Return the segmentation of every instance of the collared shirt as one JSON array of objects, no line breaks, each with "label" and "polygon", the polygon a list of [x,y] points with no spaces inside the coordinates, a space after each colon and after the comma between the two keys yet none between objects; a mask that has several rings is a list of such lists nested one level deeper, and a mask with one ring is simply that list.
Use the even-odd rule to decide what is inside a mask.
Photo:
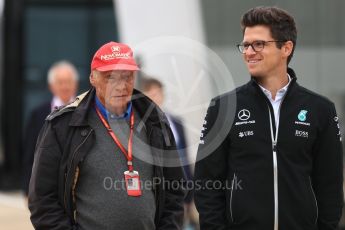
[{"label": "collared shirt", "polygon": [[[64,103],[63,102],[59,97],[54,96],[51,103],[51,111],[55,110],[55,109],[64,105],[66,104]],[[72,97],[67,104],[74,101],[75,99],[75,97]]]},{"label": "collared shirt", "polygon": [[129,119],[132,109],[132,102],[130,101],[127,106],[127,109],[124,114],[123,114],[119,116],[115,115],[116,114],[111,114],[104,106],[100,101],[96,95],[95,97],[95,103],[97,107],[100,111],[104,118],[109,119],[121,119],[126,118],[124,119]]},{"label": "collared shirt", "polygon": [[289,74],[287,74],[288,78],[288,83],[282,88],[278,90],[276,94],[275,99],[272,98],[272,96],[271,92],[260,85],[259,85],[261,89],[266,96],[269,100],[270,101],[274,111],[275,123],[277,128],[279,126],[280,108],[281,103],[287,91],[288,87],[291,82],[291,78]]}]

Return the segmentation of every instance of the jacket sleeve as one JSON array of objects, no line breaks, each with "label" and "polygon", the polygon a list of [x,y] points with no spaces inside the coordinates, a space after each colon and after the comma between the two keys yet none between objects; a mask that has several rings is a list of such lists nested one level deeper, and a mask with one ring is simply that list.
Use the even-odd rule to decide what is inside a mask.
[{"label": "jacket sleeve", "polygon": [[44,230],[48,229],[53,230],[68,230],[73,228],[70,218],[66,214],[62,205],[59,201],[58,194],[58,186],[59,164],[61,156],[61,150],[57,141],[55,133],[50,122],[48,120],[42,129],[38,139],[38,143],[36,147],[33,168],[29,188],[29,207],[31,214],[31,221],[36,230]]},{"label": "jacket sleeve", "polygon": [[23,179],[23,190],[25,195],[28,196],[28,191],[32,168],[34,157],[35,147],[38,135],[39,135],[39,131],[38,127],[39,125],[35,119],[37,115],[36,115],[35,111],[33,111],[30,116],[28,123],[25,130],[25,134],[23,142],[23,159],[22,163],[23,171],[22,169]]},{"label": "jacket sleeve", "polygon": [[[174,189],[173,186],[171,188],[165,187],[164,194],[164,206],[159,223],[156,230],[165,230],[172,229],[177,230],[182,229],[184,214],[184,210],[183,201],[185,196],[185,192],[181,189]],[[170,182],[175,181],[168,178],[172,176],[176,179],[176,175],[181,175],[182,179],[182,173],[181,168],[164,168],[164,176],[165,180]],[[175,180],[180,183],[181,183],[181,180]]]},{"label": "jacket sleeve", "polygon": [[342,213],[343,201],[343,161],[341,141],[341,136],[337,116],[333,103],[327,111],[323,111],[326,115],[325,121],[322,130],[319,132],[314,149],[314,163],[313,168],[312,181],[318,205],[318,230],[332,230],[336,229]]},{"label": "jacket sleeve", "polygon": [[[163,182],[164,196],[162,213],[160,215],[159,221],[157,225],[157,230],[168,230],[172,229],[177,230],[182,229],[184,214],[184,208],[183,203],[185,196],[186,192],[182,185],[183,175],[182,167],[179,166],[175,167],[164,166],[163,169],[163,176],[164,180]],[[174,159],[180,159],[176,148],[176,144],[170,127],[167,127],[168,136],[171,141],[169,145],[165,147],[169,155],[166,159],[170,157]]]},{"label": "jacket sleeve", "polygon": [[215,182],[220,183],[224,186],[226,182],[227,168],[227,137],[220,133],[221,128],[216,125],[225,123],[217,121],[215,119],[219,119],[218,112],[220,105],[219,101],[212,100],[207,112],[200,138],[200,142],[197,155],[197,160],[195,168],[195,174],[194,178],[195,186],[194,196],[195,204],[199,214],[200,230],[220,230],[227,229],[226,206],[226,192],[225,190],[210,186]]}]

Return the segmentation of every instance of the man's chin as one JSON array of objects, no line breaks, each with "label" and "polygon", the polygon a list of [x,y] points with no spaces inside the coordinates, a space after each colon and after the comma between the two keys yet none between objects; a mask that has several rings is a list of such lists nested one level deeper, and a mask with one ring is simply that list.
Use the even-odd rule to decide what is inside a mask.
[{"label": "man's chin", "polygon": [[107,103],[106,104],[106,109],[110,112],[112,113],[116,111],[118,112],[119,111],[126,110],[128,102],[125,99],[124,101],[120,103],[118,102],[111,102],[111,101]]},{"label": "man's chin", "polygon": [[261,78],[262,77],[262,73],[261,73],[258,71],[253,71],[249,70],[249,73],[251,77],[257,78]]}]

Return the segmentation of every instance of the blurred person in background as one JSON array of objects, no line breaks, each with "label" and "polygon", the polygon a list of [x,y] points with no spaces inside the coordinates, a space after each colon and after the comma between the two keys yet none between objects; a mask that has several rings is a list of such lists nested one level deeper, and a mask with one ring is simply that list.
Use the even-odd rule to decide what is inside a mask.
[{"label": "blurred person in background", "polygon": [[[194,179],[204,184],[210,181],[221,182],[227,189],[208,188],[195,191],[195,203],[199,212],[201,229],[272,230],[336,230],[341,215],[343,204],[343,165],[341,139],[337,115],[334,104],[326,98],[308,90],[298,84],[295,72],[288,67],[296,45],[297,31],[294,19],[289,13],[276,7],[256,7],[246,12],[242,17],[241,23],[243,34],[243,41],[237,46],[240,52],[251,76],[251,80],[245,85],[231,92],[215,98],[210,105],[204,123],[203,136],[200,141]],[[207,151],[213,141],[223,136],[217,129],[228,119],[217,111],[236,94],[236,113],[230,131],[224,134],[221,144],[211,152]]]},{"label": "blurred person in background", "polygon": [[92,86],[90,90],[78,96],[73,103],[52,113],[46,120],[38,139],[29,190],[29,207],[31,214],[31,220],[35,229],[87,230],[104,229],[130,230],[181,229],[184,211],[183,206],[184,192],[179,184],[183,177],[183,172],[178,161],[173,167],[166,166],[166,157],[179,160],[173,135],[165,116],[158,106],[140,92],[134,89],[135,73],[139,69],[133,57],[133,53],[130,47],[122,43],[110,42],[100,47],[94,56],[91,63],[90,82]]},{"label": "blurred person in background", "polygon": [[49,89],[52,94],[53,98],[43,103],[32,110],[26,127],[23,146],[23,189],[26,196],[28,195],[28,190],[32,167],[34,158],[34,154],[37,138],[46,118],[53,110],[65,105],[75,100],[75,97],[77,92],[79,77],[76,67],[68,61],[63,60],[55,63],[49,68],[47,79]]},{"label": "blurred person in background", "polygon": [[[186,181],[193,181],[192,167],[189,161],[187,150],[187,142],[184,129],[183,123],[181,119],[168,113],[165,113],[169,121],[170,126],[172,130],[176,141],[177,149],[183,165],[184,176]],[[163,108],[164,98],[164,87],[162,83],[158,80],[154,78],[150,78],[146,77],[142,82],[142,86],[143,92],[146,95],[161,108]],[[198,219],[193,200],[193,196],[192,191],[188,191],[187,195],[184,200],[185,206],[185,219],[184,223],[185,229],[198,229]]]}]

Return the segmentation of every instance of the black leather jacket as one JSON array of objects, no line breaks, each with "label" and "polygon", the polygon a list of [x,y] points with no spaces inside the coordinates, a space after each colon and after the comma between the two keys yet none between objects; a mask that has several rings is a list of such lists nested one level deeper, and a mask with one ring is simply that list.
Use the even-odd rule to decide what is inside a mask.
[{"label": "black leather jacket", "polygon": [[[77,229],[75,221],[74,190],[79,175],[78,165],[88,153],[95,141],[95,137],[94,130],[87,124],[87,115],[94,102],[95,89],[92,89],[77,97],[76,101],[69,105],[54,112],[48,116],[38,138],[35,153],[35,157],[29,191],[29,208],[31,212],[31,221],[36,229],[64,230],[73,229]],[[167,181],[172,180],[181,181],[183,174],[180,167],[165,167],[163,155],[168,149],[170,158],[173,152],[178,156],[174,139],[168,122],[162,111],[149,99],[138,91],[134,90],[132,102],[141,117],[149,113],[145,122],[149,142],[152,147],[152,153],[155,160],[154,173],[154,177]],[[154,190],[156,202],[156,210],[155,221],[156,229],[180,229],[182,224],[183,216],[183,206],[184,192],[182,189],[174,189],[164,188],[164,183],[155,185]]]}]

